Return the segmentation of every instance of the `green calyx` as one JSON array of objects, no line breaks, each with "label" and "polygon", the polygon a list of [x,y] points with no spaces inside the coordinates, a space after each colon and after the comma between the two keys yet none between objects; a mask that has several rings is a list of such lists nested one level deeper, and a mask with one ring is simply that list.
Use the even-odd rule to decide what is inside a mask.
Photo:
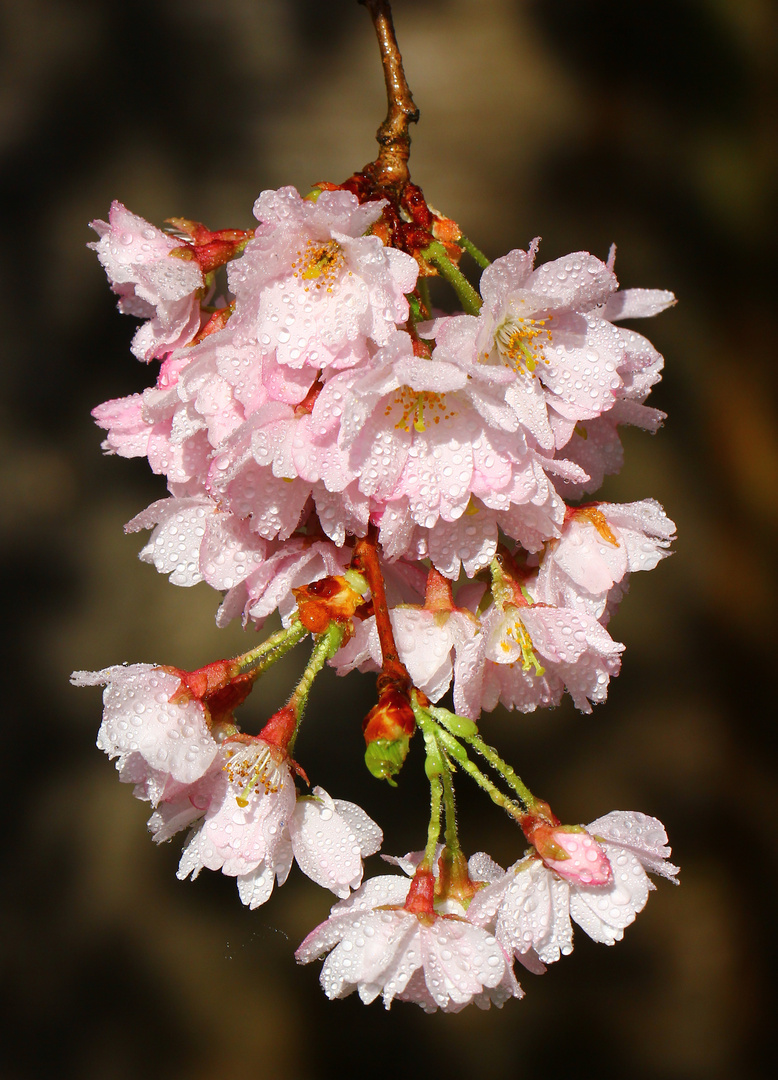
[{"label": "green calyx", "polygon": [[369,743],[365,752],[365,763],[370,773],[376,778],[386,780],[391,786],[396,787],[396,782],[393,778],[400,772],[408,753],[410,742],[410,735],[403,735],[393,740],[379,738]]}]

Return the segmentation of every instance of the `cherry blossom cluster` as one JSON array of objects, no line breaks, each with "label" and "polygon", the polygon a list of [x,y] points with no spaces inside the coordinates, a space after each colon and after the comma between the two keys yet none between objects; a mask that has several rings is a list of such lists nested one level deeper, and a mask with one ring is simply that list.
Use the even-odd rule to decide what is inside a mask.
[{"label": "cherry blossom cluster", "polygon": [[[420,687],[436,701],[448,688],[454,669],[457,707],[472,716],[501,702],[524,711],[558,703],[566,688],[583,711],[606,696],[609,677],[618,671],[622,648],[604,628],[631,571],[650,569],[664,556],[674,527],[657,503],[567,505],[566,499],[588,493],[620,459],[619,425],[627,422],[654,429],[662,415],[642,403],[661,371],[662,359],[645,338],[614,325],[613,318],[654,314],[673,302],[672,294],[653,290],[619,290],[612,267],[582,252],[533,268],[537,243],[497,260],[483,271],[481,313],[412,319],[406,294],[413,296],[420,266],[410,254],[385,245],[374,231],[386,208],[385,200],[360,201],[349,191],[316,191],[315,202],[290,189],[263,193],[254,206],[260,225],[228,265],[229,303],[213,311],[198,261],[203,245],[182,245],[114,203],[108,223],[96,221],[98,254],[126,310],[155,301],[154,314],[135,335],[135,352],[162,360],[154,387],[98,407],[94,415],[107,432],[105,450],[125,456],[147,456],[153,470],[166,476],[170,495],[134,518],[127,528],[154,530],[141,555],[181,586],[204,580],[225,594],[217,619],[221,625],[237,615],[258,626],[277,609],[286,620],[296,608],[292,589],[346,570],[353,556],[349,539],[375,529],[390,585],[390,605],[403,659],[413,659]],[[501,580],[429,599],[428,566],[447,581],[482,576],[497,561]],[[368,623],[335,665],[342,671],[374,663],[379,644]],[[430,647],[416,650],[418,633]]]},{"label": "cherry blossom cluster", "polygon": [[[618,504],[589,498],[623,462],[619,430],[625,423],[655,432],[664,414],[644,403],[661,374],[663,359],[646,338],[619,323],[658,314],[675,302],[669,291],[618,288],[613,248],[606,261],[581,251],[539,264],[539,240],[490,262],[450,219],[431,209],[407,173],[407,130],[392,111],[393,95],[410,97],[395,77],[378,160],[341,184],[320,183],[304,196],[292,187],[263,192],[254,204],[255,228],[213,231],[180,217],[161,230],[115,202],[92,244],[124,312],[142,320],[131,345],[137,359],[159,365],[149,389],[96,407],[106,453],[146,458],[169,492],[130,520],[127,531],[151,531],[140,556],[182,587],[204,581],[221,594],[217,624],[237,618],[254,632],[273,616],[281,627],[243,655],[189,671],[166,665],[133,664],[74,674],[73,683],[106,687],[98,744],[153,812],[148,825],[157,843],[188,829],[177,875],[194,878],[205,868],[236,878],[241,902],[254,909],[285,881],[293,865],[339,898],[329,918],[306,938],[296,956],[303,964],[327,954],[320,979],[328,997],[414,1001],[427,1011],[504,1003],[522,995],[513,964],[537,973],[572,949],[574,922],[595,941],[614,944],[647,901],[650,871],[673,879],[664,829],[653,817],[616,810],[585,827],[564,825],[480,735],[480,718],[499,704],[522,713],[559,704],[566,693],[584,714],[605,699],[625,647],[607,629],[633,572],[653,569],[666,555],[675,527],[654,499]],[[395,786],[414,739],[422,748],[432,807],[424,850],[392,861],[402,873],[363,879],[363,859],[381,849],[382,832],[362,808],[312,787],[294,746],[313,683],[326,663],[343,676],[355,669],[377,672],[377,701],[362,724],[369,771]],[[482,852],[467,858],[458,840],[453,777],[464,772],[517,824],[527,847],[506,872]],[[264,671],[305,638],[313,640],[310,658],[287,703],[252,735],[234,717]],[[436,275],[452,286],[455,311],[434,308],[427,285]],[[480,274],[477,289],[459,267],[466,256]],[[369,0],[373,17],[387,5]]]}]

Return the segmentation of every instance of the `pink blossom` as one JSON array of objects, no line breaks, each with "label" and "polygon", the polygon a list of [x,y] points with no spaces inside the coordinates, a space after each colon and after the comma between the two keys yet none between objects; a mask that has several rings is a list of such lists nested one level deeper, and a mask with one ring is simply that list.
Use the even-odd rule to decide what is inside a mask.
[{"label": "pink blossom", "polygon": [[534,846],[546,865],[561,877],[575,884],[590,886],[608,885],[612,879],[611,866],[600,844],[581,826],[549,825],[540,824],[534,828],[531,838]]},{"label": "pink blossom", "polygon": [[[408,670],[414,685],[421,690],[435,703],[443,697],[455,676],[454,706],[457,714],[476,717],[480,710],[480,686],[484,665],[484,639],[478,619],[467,610],[433,612],[418,606],[405,605],[392,608],[390,614],[395,639],[401,660]],[[332,664],[341,676],[356,668],[363,670],[381,670],[382,654],[374,616],[357,625],[354,638],[333,657]]]},{"label": "pink blossom", "polygon": [[295,806],[295,787],[287,760],[282,751],[260,739],[253,739],[246,744],[227,742],[222,749],[223,766],[219,784],[208,807],[202,827],[187,849],[192,857],[196,856],[201,866],[233,876],[251,874],[261,863],[272,861],[277,847],[284,840],[286,826]]},{"label": "pink blossom", "polygon": [[315,369],[348,366],[364,360],[368,341],[382,346],[395,326],[406,322],[409,308],[405,295],[414,289],[419,266],[412,257],[396,249],[385,247],[377,236],[365,235],[384,210],[383,201],[359,203],[355,196],[345,191],[321,192],[315,201],[302,198],[293,187],[262,192],[253,209],[260,224],[240,259],[228,267],[229,284],[238,302],[232,328],[236,344],[257,343],[265,352],[274,352],[279,362],[293,368],[306,365]]},{"label": "pink blossom", "polygon": [[560,538],[548,544],[541,561],[534,593],[536,600],[562,607],[586,612],[599,619],[603,618],[610,593],[629,573],[651,569],[669,553],[667,549],[674,535],[675,527],[655,500],[648,499],[632,504],[601,503],[570,510]]},{"label": "pink blossom", "polygon": [[591,712],[591,703],[605,700],[610,677],[618,673],[623,645],[613,640],[603,626],[588,613],[536,604],[520,607],[513,604],[493,604],[482,618],[486,642],[486,669],[484,675],[483,708],[491,711],[500,700],[506,707],[526,712],[541,706],[558,705],[565,690],[569,692],[577,708],[584,713]]},{"label": "pink blossom", "polygon": [[647,876],[646,870],[674,880],[679,868],[666,861],[670,853],[664,828],[657,819],[635,812],[615,811],[587,825],[586,832],[603,850],[612,870],[611,880],[601,885],[589,884],[563,877],[535,854],[528,855],[504,872],[482,852],[470,859],[469,870],[472,880],[487,882],[475,895],[468,908],[467,917],[476,924],[491,930],[508,951],[531,963],[535,956],[545,963],[552,963],[573,949],[571,918],[595,941],[611,945],[622,938],[624,930],[644,907],[650,890],[655,887]]},{"label": "pink blossom", "polygon": [[330,378],[316,401],[311,417],[315,437],[323,445],[332,438],[348,453],[349,467],[358,479],[359,489],[373,501],[373,514],[382,515],[399,505],[418,526],[431,530],[439,519],[455,521],[467,510],[472,496],[488,497],[495,491],[516,487],[516,502],[528,500],[535,492],[534,482],[528,490],[516,480],[532,466],[523,438],[516,431],[517,421],[503,399],[503,386],[508,374],[458,362],[455,358],[437,359],[437,350],[430,359],[415,357],[410,336],[400,331],[373,358],[370,365]]},{"label": "pink blossom", "polygon": [[178,828],[203,818],[184,849],[178,871],[179,878],[196,877],[204,867],[238,878],[239,895],[246,906],[256,907],[268,900],[276,880],[283,885],[294,859],[309,878],[345,898],[362,880],[362,857],[377,851],[382,841],[381,830],[358,805],[332,798],[318,786],[311,797],[297,798],[289,764],[283,752],[258,738],[244,744],[228,740],[221,747],[218,774],[213,773],[208,789],[168,792],[149,825],[165,840]]},{"label": "pink blossom", "polygon": [[131,348],[139,359],[147,361],[162,356],[188,343],[200,328],[200,308],[199,291],[205,285],[202,273],[196,261],[172,257],[170,253],[182,244],[129,211],[119,201],[113,201],[109,214],[109,221],[95,220],[91,224],[101,239],[89,245],[96,251],[114,290],[120,296],[119,307],[122,312],[149,320],[136,332]]},{"label": "pink blossom", "polygon": [[[522,470],[516,469],[511,484],[503,490],[484,493],[479,498],[472,496],[464,514],[452,522],[439,518],[431,528],[418,526],[410,516],[408,499],[392,499],[374,518],[379,526],[379,537],[384,557],[392,561],[400,557],[419,559],[429,558],[437,570],[451,580],[456,580],[463,568],[469,578],[489,566],[496,552],[500,532],[517,541],[529,552],[539,551],[547,540],[559,536],[566,508],[535,457],[527,461]],[[523,501],[514,503],[513,498]]]},{"label": "pink blossom", "polygon": [[150,768],[180,783],[189,784],[197,780],[205,773],[217,754],[218,746],[210,732],[203,703],[194,698],[173,704],[170,700],[180,688],[180,679],[151,664],[115,665],[97,672],[75,671],[70,680],[76,686],[105,685],[103,718],[96,744],[112,758],[120,757],[119,767],[130,754],[139,754]]},{"label": "pink blossom", "polygon": [[417,1002],[426,1011],[456,1011],[473,1001],[484,1009],[493,1002],[500,1007],[509,997],[522,995],[503,950],[492,935],[465,920],[463,911],[431,916],[416,915],[402,909],[412,882],[406,878],[388,875],[370,879],[348,899],[336,903],[328,919],[308,935],[295,954],[299,963],[307,963],[329,952],[321,972],[322,987],[330,999],[346,997],[356,989],[362,1001],[369,1004],[380,994],[387,1009],[395,998]]},{"label": "pink blossom", "polygon": [[505,397],[536,446],[548,452],[566,445],[576,424],[608,412],[621,394],[629,392],[636,375],[662,358],[636,346],[640,337],[612,325],[610,320],[655,314],[674,301],[671,293],[640,289],[617,294],[617,282],[611,267],[585,252],[578,252],[534,268],[538,243],[535,239],[527,251],[515,250],[496,260],[482,275],[480,287],[484,303],[479,317],[460,315],[438,321],[435,332],[439,350],[472,356],[483,363],[508,367],[515,375]]},{"label": "pink blossom", "polygon": [[205,495],[187,497],[171,497],[154,502],[124,526],[127,533],[153,528],[152,535],[140,553],[141,560],[152,563],[159,572],[169,574],[171,583],[182,586],[191,586],[205,579],[212,587],[221,590],[233,589],[266,561],[268,544],[251,531],[247,523],[219,509],[216,503]]},{"label": "pink blossom", "polygon": [[361,884],[363,872],[362,858],[379,850],[382,840],[382,832],[360,806],[343,800],[334,800],[320,787],[315,787],[312,796],[299,797],[288,827],[295,859],[303,872],[318,884],[344,898]]},{"label": "pink blossom", "polygon": [[297,608],[292,590],[309,584],[326,576],[341,574],[349,565],[351,553],[348,549],[339,548],[330,542],[309,536],[297,536],[285,541],[268,545],[267,559],[243,580],[232,587],[226,595],[217,615],[217,625],[224,626],[232,619],[240,615],[245,625],[251,619],[259,628],[268,616],[277,609],[286,622]]}]

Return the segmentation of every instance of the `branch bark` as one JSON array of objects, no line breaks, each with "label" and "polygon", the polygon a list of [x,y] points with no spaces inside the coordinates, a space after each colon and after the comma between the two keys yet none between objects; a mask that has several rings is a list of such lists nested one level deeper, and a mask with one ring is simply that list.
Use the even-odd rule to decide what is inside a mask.
[{"label": "branch bark", "polygon": [[389,0],[358,0],[369,10],[377,34],[384,71],[388,103],[387,117],[378,129],[376,136],[380,148],[378,158],[363,171],[370,172],[374,181],[378,186],[393,189],[399,194],[410,179],[408,164],[410,145],[409,125],[418,121],[420,112],[415,105],[405,75],[393,24]]}]

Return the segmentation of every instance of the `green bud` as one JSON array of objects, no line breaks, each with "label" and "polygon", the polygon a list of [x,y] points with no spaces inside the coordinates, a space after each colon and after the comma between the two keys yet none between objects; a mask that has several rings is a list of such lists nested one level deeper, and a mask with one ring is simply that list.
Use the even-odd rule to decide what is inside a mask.
[{"label": "green bud", "polygon": [[379,779],[384,779],[392,786],[397,786],[393,778],[401,769],[409,749],[410,735],[403,735],[393,740],[380,738],[370,742],[367,746],[365,753],[365,762],[368,769],[373,776]]},{"label": "green bud", "polygon": [[478,728],[475,722],[468,718],[460,716],[442,708],[430,706],[428,710],[432,716],[442,724],[452,734],[466,738],[469,738],[478,734]]}]

